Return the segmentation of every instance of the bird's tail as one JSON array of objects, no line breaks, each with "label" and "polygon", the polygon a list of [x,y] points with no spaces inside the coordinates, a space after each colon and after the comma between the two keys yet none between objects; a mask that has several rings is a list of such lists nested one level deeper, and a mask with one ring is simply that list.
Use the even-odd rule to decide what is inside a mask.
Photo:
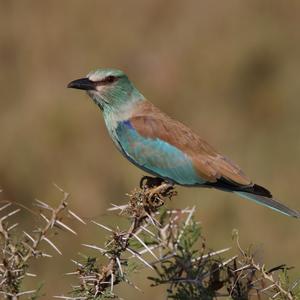
[{"label": "bird's tail", "polygon": [[270,208],[281,213],[291,217],[300,218],[300,212],[297,211],[289,208],[271,197],[264,196],[262,195],[254,194],[250,192],[239,191],[235,191],[233,192],[244,198],[254,201],[259,204]]}]

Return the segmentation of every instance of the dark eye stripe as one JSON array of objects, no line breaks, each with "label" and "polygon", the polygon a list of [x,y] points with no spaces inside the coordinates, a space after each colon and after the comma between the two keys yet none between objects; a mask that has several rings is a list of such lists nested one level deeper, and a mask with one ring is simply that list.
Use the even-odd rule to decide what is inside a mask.
[{"label": "dark eye stripe", "polygon": [[110,84],[118,80],[118,77],[110,75],[101,80],[96,82],[97,85],[103,85]]}]

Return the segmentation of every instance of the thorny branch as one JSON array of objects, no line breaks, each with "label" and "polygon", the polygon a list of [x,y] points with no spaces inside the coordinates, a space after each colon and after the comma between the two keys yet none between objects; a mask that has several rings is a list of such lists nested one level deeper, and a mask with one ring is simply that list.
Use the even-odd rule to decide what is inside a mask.
[{"label": "thorny branch", "polygon": [[[52,257],[41,248],[41,242],[44,241],[60,254],[62,253],[48,237],[54,227],[66,230],[76,235],[76,232],[67,225],[61,222],[65,212],[74,218],[83,222],[76,214],[67,208],[67,200],[70,195],[56,186],[64,195],[59,205],[55,208],[37,199],[35,204],[40,210],[40,217],[47,223],[40,228],[35,228],[31,234],[24,231],[18,239],[13,231],[18,225],[18,223],[9,226],[8,219],[22,210],[19,208],[4,214],[0,219],[0,241],[1,245],[0,260],[0,292],[4,298],[14,300],[18,299],[22,296],[33,295],[38,291],[35,290],[22,290],[21,285],[24,278],[28,276],[37,276],[28,272],[31,259],[36,259],[42,257]],[[15,205],[14,203],[8,202],[0,208],[0,212],[4,212]]]},{"label": "thorny branch", "polygon": [[[217,299],[222,296],[233,300],[250,299],[260,299],[264,295],[271,299],[297,299],[296,284],[291,285],[286,274],[287,269],[284,265],[265,272],[265,267],[258,264],[252,254],[245,251],[240,247],[237,234],[236,242],[239,253],[227,258],[220,255],[228,254],[231,248],[227,248],[216,251],[207,251],[206,240],[202,237],[199,223],[194,221],[195,208],[178,210],[169,210],[163,207],[166,199],[176,196],[176,191],[169,185],[159,181],[159,186],[144,184],[129,195],[129,204],[121,206],[114,205],[109,210],[129,218],[130,224],[127,230],[113,229],[97,222],[92,222],[111,235],[108,241],[103,247],[87,244],[83,246],[94,249],[104,255],[108,260],[108,264],[100,265],[96,257],[92,258],[87,258],[85,262],[76,262],[77,270],[68,274],[77,276],[80,285],[74,286],[70,296],[56,296],[62,299],[96,299],[119,298],[114,292],[115,285],[121,282],[126,282],[138,289],[130,280],[129,276],[135,266],[134,261],[138,261],[147,268],[153,270],[157,275],[149,278],[155,285],[168,285],[167,292],[168,299]],[[280,281],[277,276],[278,272],[285,274],[284,279]]]},{"label": "thorny branch", "polygon": [[[111,238],[103,249],[95,245],[83,244],[86,247],[95,249],[104,255],[108,258],[108,264],[103,266],[97,266],[95,258],[88,258],[86,264],[82,264],[75,262],[78,268],[76,272],[67,273],[71,275],[78,274],[81,285],[75,287],[73,291],[74,298],[68,296],[67,299],[78,299],[79,294],[84,299],[97,299],[101,297],[106,297],[115,298],[114,289],[114,285],[124,281],[134,286],[127,276],[128,263],[129,257],[122,257],[126,254],[136,258],[146,266],[153,269],[152,265],[141,255],[146,251],[138,251],[133,244],[133,239],[156,259],[158,258],[147,244],[139,235],[143,231],[150,232],[148,228],[150,224],[156,227],[161,226],[155,217],[159,208],[163,205],[166,198],[172,198],[176,193],[171,186],[167,184],[163,184],[162,186],[149,188],[148,185],[144,185],[142,189],[135,189],[132,194],[127,194],[130,199],[128,205],[120,206],[113,205],[110,211],[119,211],[120,214],[125,215],[130,219],[130,224],[128,229],[123,231],[118,230],[113,230],[104,225],[94,222],[92,222],[111,234]],[[66,299],[65,295],[56,297]]]},{"label": "thorny branch", "polygon": [[[108,233],[108,239],[103,247],[92,244],[83,244],[83,246],[93,249],[101,254],[94,257],[88,257],[80,262],[73,260],[76,266],[76,270],[66,274],[75,276],[78,283],[73,286],[69,296],[55,296],[55,298],[81,300],[119,298],[115,293],[115,285],[124,282],[138,289],[130,280],[130,275],[138,267],[137,262],[150,270],[155,274],[150,278],[153,286],[160,285],[166,285],[167,299],[189,300],[204,299],[211,300],[223,297],[234,300],[259,299],[270,299],[285,300],[300,299],[299,282],[291,283],[288,276],[288,268],[284,265],[277,266],[267,271],[264,265],[258,263],[250,250],[243,250],[239,242],[238,234],[235,232],[236,249],[226,248],[215,251],[208,250],[206,240],[202,237],[200,224],[194,220],[195,208],[177,209],[168,209],[164,206],[166,199],[171,199],[177,195],[172,186],[160,180],[148,178],[141,180],[141,187],[128,194],[129,200],[128,204],[120,206],[112,205],[109,211],[125,217],[130,221],[127,229],[111,228],[98,222],[92,221],[92,223]],[[5,299],[16,300],[21,298],[38,299],[39,295],[36,290],[22,290],[22,284],[24,277],[36,275],[28,272],[33,259],[52,256],[44,252],[44,241],[59,254],[62,253],[50,238],[54,229],[62,229],[76,235],[76,232],[62,220],[66,214],[85,224],[81,218],[68,208],[67,202],[69,195],[59,188],[64,195],[58,206],[54,208],[42,201],[36,200],[35,205],[40,209],[39,216],[45,222],[44,226],[36,228],[30,233],[23,231],[21,238],[16,238],[15,228],[19,228],[17,223],[10,225],[9,221],[12,217],[20,212],[20,208],[13,209],[13,204],[9,202],[0,207],[0,241],[1,245],[0,280],[0,293]],[[104,257],[108,262],[100,264],[99,260]],[[233,251],[232,255],[228,254]]]}]

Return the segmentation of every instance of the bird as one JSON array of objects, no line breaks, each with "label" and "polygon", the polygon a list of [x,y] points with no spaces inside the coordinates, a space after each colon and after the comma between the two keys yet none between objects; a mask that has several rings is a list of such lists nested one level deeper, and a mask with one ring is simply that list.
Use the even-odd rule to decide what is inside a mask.
[{"label": "bird", "polygon": [[290,208],[274,199],[270,191],[262,186],[254,183],[249,179],[238,165],[219,152],[185,125],[169,116],[158,108],[143,96],[123,71],[117,69],[101,68],[90,72],[85,77],[71,81],[66,87],[70,88],[84,90],[103,113],[104,121],[110,136],[118,150],[133,164],[151,175],[156,177],[169,184],[190,187],[200,187],[213,188],[227,192],[231,192],[281,213],[291,217],[300,218],[300,212]]}]

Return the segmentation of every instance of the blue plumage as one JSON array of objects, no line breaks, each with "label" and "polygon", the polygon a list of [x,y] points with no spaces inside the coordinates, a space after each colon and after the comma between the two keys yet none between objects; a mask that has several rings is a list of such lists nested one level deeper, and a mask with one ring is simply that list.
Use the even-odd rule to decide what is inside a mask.
[{"label": "blue plumage", "polygon": [[124,155],[139,167],[152,174],[169,180],[169,181],[183,185],[198,185],[206,182],[198,176],[193,166],[190,158],[180,150],[164,141],[157,139],[146,138],[140,135],[133,127],[129,120],[119,122],[115,130],[118,141]]}]

